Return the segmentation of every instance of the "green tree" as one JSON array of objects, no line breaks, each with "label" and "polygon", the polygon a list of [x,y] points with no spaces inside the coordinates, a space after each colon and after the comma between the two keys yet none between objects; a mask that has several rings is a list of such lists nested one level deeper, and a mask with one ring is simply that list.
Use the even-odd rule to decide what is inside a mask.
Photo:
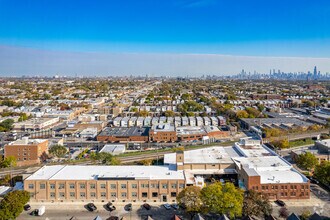
[{"label": "green tree", "polygon": [[257,216],[262,217],[266,215],[268,215],[267,216],[272,214],[272,206],[268,198],[267,194],[266,194],[252,190],[248,190],[245,195],[243,203],[243,215],[248,216]]},{"label": "green tree", "polygon": [[147,117],[149,114],[150,113],[146,110],[142,110],[138,112],[137,111],[137,116],[142,117]]},{"label": "green tree", "polygon": [[13,156],[9,156],[0,161],[0,168],[16,167],[17,165],[17,161],[15,157]]},{"label": "green tree", "polygon": [[330,184],[330,161],[323,161],[322,163],[316,166],[314,171],[314,175],[319,181],[325,185],[329,186]]},{"label": "green tree", "polygon": [[309,152],[305,152],[307,153],[301,154],[299,155],[296,162],[298,166],[304,169],[310,170],[314,169],[317,164],[318,164],[318,160],[315,155]]},{"label": "green tree", "polygon": [[193,216],[193,215],[201,211],[202,205],[201,192],[201,188],[196,186],[189,186],[184,189],[178,194],[177,199],[179,205],[185,207],[187,212],[191,215],[191,219]]},{"label": "green tree", "polygon": [[219,181],[208,186],[203,188],[201,192],[201,197],[206,211],[221,214],[228,214],[232,218],[237,217],[242,215],[243,197],[243,191],[239,189],[235,188],[234,184],[230,183],[223,185]]},{"label": "green tree", "polygon": [[0,203],[0,219],[13,220],[17,218],[23,210],[23,206],[29,201],[30,197],[29,192],[22,190],[15,190],[17,191],[8,192]]},{"label": "green tree", "polygon": [[14,122],[14,120],[12,119],[7,119],[3,121],[0,123],[0,132],[6,132],[11,130],[13,126]]},{"label": "green tree", "polygon": [[55,145],[51,147],[49,151],[50,154],[56,157],[61,158],[65,156],[67,152],[67,148],[62,145]]},{"label": "green tree", "polygon": [[99,161],[97,162],[108,165],[118,165],[120,164],[120,160],[109,153],[104,152],[98,153],[100,152],[93,152],[90,154],[90,158],[95,161]]}]

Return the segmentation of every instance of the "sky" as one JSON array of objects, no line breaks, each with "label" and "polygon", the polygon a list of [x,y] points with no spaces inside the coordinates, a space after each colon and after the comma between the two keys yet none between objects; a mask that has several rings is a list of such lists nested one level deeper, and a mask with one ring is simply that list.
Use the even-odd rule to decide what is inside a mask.
[{"label": "sky", "polygon": [[284,71],[310,71],[316,64],[321,72],[330,72],[330,0],[160,0],[0,0],[0,75],[31,75],[64,74],[107,75],[126,74],[139,75],[143,74],[166,75],[236,74],[242,69],[249,71],[267,72],[274,68]]}]

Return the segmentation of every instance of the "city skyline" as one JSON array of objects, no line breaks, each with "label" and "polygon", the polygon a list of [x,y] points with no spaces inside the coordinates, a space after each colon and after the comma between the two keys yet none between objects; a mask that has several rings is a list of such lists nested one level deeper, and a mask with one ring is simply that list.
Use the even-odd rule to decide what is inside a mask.
[{"label": "city skyline", "polygon": [[[54,2],[5,0],[0,2],[0,59],[0,75],[60,74],[84,74],[88,75],[127,74],[153,74],[157,75],[178,74],[195,76],[199,74],[237,74],[242,68],[248,71],[267,72],[270,68],[281,69],[287,72],[297,72],[304,71],[316,65],[323,72],[330,72],[330,31],[328,27],[330,22],[330,2],[321,0],[316,4],[307,0],[279,1],[265,1],[255,0],[249,1],[185,0],[153,1],[147,0],[138,2],[130,0],[124,2],[110,1],[67,1],[62,0]],[[92,60],[86,62],[85,57]],[[228,57],[233,58],[228,63]]]}]

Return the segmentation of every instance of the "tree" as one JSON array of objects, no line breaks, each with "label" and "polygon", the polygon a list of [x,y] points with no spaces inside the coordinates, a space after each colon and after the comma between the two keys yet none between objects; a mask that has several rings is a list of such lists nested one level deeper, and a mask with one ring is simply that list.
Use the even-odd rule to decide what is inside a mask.
[{"label": "tree", "polygon": [[153,165],[152,164],[153,160],[151,159],[145,159],[139,162],[142,163],[140,164],[147,166]]},{"label": "tree", "polygon": [[316,156],[309,152],[305,152],[307,153],[301,154],[299,155],[296,162],[298,166],[304,169],[311,170],[315,168],[315,167],[318,163],[318,158],[317,160]]},{"label": "tree", "polygon": [[302,220],[308,220],[311,215],[311,212],[308,210],[304,210],[306,211],[302,211],[304,212],[300,215],[301,219]]},{"label": "tree", "polygon": [[60,158],[64,157],[67,152],[67,148],[62,145],[54,145],[54,146],[50,148],[49,153],[54,156]]},{"label": "tree", "polygon": [[248,216],[257,216],[262,217],[266,215],[268,215],[267,216],[272,214],[272,206],[268,198],[267,194],[261,193],[262,192],[257,192],[253,190],[250,190],[246,192],[243,203],[243,215]]},{"label": "tree", "polygon": [[109,153],[104,152],[98,153],[100,152],[94,152],[90,154],[90,158],[95,161],[97,161],[103,164],[110,165],[118,165],[120,164],[120,160]]},{"label": "tree", "polygon": [[202,200],[206,211],[221,214],[228,214],[232,219],[236,216],[242,216],[243,196],[243,191],[239,189],[235,188],[234,184],[230,183],[223,185],[219,181],[208,186],[203,188],[201,192]]},{"label": "tree", "polygon": [[142,117],[147,117],[149,114],[150,113],[146,110],[142,110],[138,112],[137,111],[137,116]]},{"label": "tree", "polygon": [[273,140],[272,145],[277,148],[284,149],[289,147],[289,141],[287,139],[283,139],[281,140],[274,141]]},{"label": "tree", "polygon": [[0,123],[0,132],[6,132],[11,130],[13,126],[14,122],[14,120],[12,119],[7,119],[3,121]]},{"label": "tree", "polygon": [[17,161],[15,157],[13,156],[9,156],[0,161],[0,168],[16,167],[17,165]]},{"label": "tree", "polygon": [[168,111],[165,111],[165,116],[168,117],[174,117],[175,116],[175,112],[170,110],[166,110]]},{"label": "tree", "polygon": [[8,192],[0,203],[0,219],[12,219],[12,220],[17,218],[23,210],[23,206],[29,201],[30,197],[30,196],[29,192],[22,190],[15,190],[17,191]]},{"label": "tree", "polygon": [[314,171],[314,175],[319,181],[325,185],[330,186],[330,161],[323,161],[322,163],[316,166]]},{"label": "tree", "polygon": [[243,110],[239,110],[238,112],[237,110],[236,117],[240,119],[241,118],[248,118],[249,117],[249,113],[248,115],[247,111]]},{"label": "tree", "polygon": [[188,186],[179,193],[177,197],[178,204],[186,208],[186,210],[191,216],[191,217],[196,213],[198,213],[201,209],[202,205],[201,194],[201,188],[196,186]]}]

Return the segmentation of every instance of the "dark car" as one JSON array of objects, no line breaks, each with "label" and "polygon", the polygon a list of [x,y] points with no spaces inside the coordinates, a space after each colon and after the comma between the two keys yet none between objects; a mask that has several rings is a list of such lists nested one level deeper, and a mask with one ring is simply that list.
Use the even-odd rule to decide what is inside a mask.
[{"label": "dark car", "polygon": [[29,211],[31,208],[32,207],[28,204],[24,206],[24,210],[27,211]]},{"label": "dark car", "polygon": [[150,210],[151,208],[151,207],[148,203],[144,203],[143,206],[146,210]]},{"label": "dark car", "polygon": [[36,209],[34,210],[29,214],[32,216],[38,216],[38,209]]},{"label": "dark car", "polygon": [[94,204],[95,203],[88,203],[86,207],[87,207],[88,210],[92,212],[98,209],[97,208]]},{"label": "dark car", "polygon": [[127,211],[132,211],[132,204],[130,203],[124,206],[126,207],[124,209]]},{"label": "dark car", "polygon": [[284,201],[280,200],[277,200],[274,202],[280,206],[284,207],[286,205]]},{"label": "dark car", "polygon": [[119,220],[120,218],[116,216],[110,216],[110,217],[106,219],[108,220]]},{"label": "dark car", "polygon": [[111,202],[110,203],[109,201],[106,205],[107,209],[111,212],[117,209],[116,208]]}]

